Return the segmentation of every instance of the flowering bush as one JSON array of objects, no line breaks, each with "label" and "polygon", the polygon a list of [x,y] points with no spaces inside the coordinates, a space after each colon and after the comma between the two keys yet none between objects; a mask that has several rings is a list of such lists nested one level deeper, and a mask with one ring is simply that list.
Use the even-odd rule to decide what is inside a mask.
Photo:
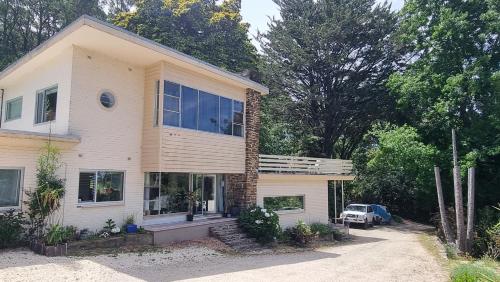
[{"label": "flowering bush", "polygon": [[260,243],[266,243],[274,241],[281,234],[281,229],[279,223],[279,217],[274,211],[267,209],[256,207],[257,208],[252,208],[242,212],[239,218],[239,223],[242,228],[246,232],[252,237],[256,238]]}]

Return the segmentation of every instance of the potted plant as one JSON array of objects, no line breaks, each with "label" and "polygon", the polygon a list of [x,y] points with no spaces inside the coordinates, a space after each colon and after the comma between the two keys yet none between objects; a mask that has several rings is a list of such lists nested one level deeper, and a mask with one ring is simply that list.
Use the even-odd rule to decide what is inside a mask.
[{"label": "potted plant", "polygon": [[125,221],[126,232],[129,233],[137,233],[137,225],[135,223],[135,219],[134,215],[131,215],[127,217]]},{"label": "potted plant", "polygon": [[194,216],[193,215],[194,204],[196,200],[196,193],[195,191],[191,191],[187,193],[186,198],[188,202],[188,213],[186,217],[186,220],[189,221],[193,221]]}]

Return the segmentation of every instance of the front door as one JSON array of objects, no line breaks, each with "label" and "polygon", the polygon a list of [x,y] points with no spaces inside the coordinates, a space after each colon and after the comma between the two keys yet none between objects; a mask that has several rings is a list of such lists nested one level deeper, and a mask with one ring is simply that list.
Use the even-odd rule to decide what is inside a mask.
[{"label": "front door", "polygon": [[196,214],[203,215],[217,212],[217,206],[216,201],[217,197],[216,186],[216,175],[198,175],[194,174],[193,177],[193,191],[196,192],[196,199],[197,197],[195,208]]}]

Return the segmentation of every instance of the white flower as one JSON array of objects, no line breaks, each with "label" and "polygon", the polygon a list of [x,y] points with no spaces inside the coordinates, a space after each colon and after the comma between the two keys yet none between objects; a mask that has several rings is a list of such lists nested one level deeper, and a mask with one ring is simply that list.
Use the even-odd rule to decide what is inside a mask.
[{"label": "white flower", "polygon": [[267,211],[267,209],[261,209],[262,212],[266,213]]},{"label": "white flower", "polygon": [[252,213],[256,211],[255,209],[254,209],[249,212],[253,212]]},{"label": "white flower", "polygon": [[262,222],[262,220],[255,220],[256,225],[257,224],[261,224]]},{"label": "white flower", "polygon": [[121,232],[119,231],[121,231],[119,227],[116,227],[112,229],[111,232],[111,233],[116,234]]},{"label": "white flower", "polygon": [[264,215],[266,216],[264,217],[270,217],[270,214],[266,212]]}]

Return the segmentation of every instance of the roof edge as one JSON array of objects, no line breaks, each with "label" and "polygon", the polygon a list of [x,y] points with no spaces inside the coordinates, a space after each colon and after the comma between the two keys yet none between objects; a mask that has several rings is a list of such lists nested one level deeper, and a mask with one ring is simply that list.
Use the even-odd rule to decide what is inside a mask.
[{"label": "roof edge", "polygon": [[0,81],[33,58],[52,46],[72,32],[85,25],[128,41],[183,62],[194,65],[200,68],[213,73],[217,75],[225,77],[245,86],[265,94],[269,94],[269,88],[261,84],[235,73],[226,70],[204,61],[203,61],[174,49],[160,44],[156,42],[114,25],[87,15],[82,15],[78,19],[35,48],[0,72]]}]

